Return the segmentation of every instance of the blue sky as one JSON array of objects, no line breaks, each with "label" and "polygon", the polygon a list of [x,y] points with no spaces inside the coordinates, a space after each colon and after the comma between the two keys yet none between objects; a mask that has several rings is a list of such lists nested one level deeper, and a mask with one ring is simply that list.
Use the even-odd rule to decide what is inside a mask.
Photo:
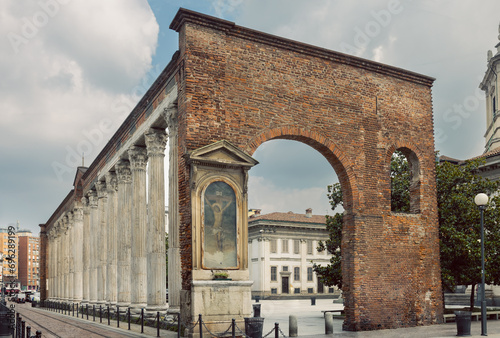
[{"label": "blue sky", "polygon": [[[239,25],[406,69],[436,78],[433,91],[436,149],[449,156],[464,159],[481,154],[484,146],[485,118],[484,94],[478,90],[478,85],[485,72],[487,50],[498,44],[500,2],[493,0],[474,2],[466,0],[361,0],[355,1],[301,0],[149,0],[90,0],[86,1],[64,0],[4,0],[0,9],[0,195],[0,228],[20,221],[21,225],[38,233],[38,224],[46,221],[71,189],[76,166],[81,165],[81,152],[85,153],[85,164],[89,165],[178,48],[178,34],[168,28],[179,6],[232,21]],[[272,141],[262,145],[253,156],[261,163],[251,171],[249,207],[262,209],[263,213],[278,211],[302,212],[311,206],[314,213],[327,213],[326,186],[337,180],[334,171],[318,153],[304,145],[290,141]]]}]

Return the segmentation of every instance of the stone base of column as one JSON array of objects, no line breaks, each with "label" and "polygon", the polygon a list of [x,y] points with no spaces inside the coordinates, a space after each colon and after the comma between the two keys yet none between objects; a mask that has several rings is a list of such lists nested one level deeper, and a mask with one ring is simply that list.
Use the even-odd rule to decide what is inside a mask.
[{"label": "stone base of column", "polygon": [[146,310],[145,309],[147,305],[146,303],[134,303],[130,304],[130,310],[131,314],[140,314],[142,309]]},{"label": "stone base of column", "polygon": [[152,317],[156,316],[157,312],[160,312],[160,314],[166,314],[168,309],[168,307],[165,303],[164,305],[151,305],[146,307],[145,312],[146,316],[148,317]]},{"label": "stone base of column", "polygon": [[167,313],[170,314],[176,314],[180,313],[180,306],[171,307],[169,306],[167,310]]}]

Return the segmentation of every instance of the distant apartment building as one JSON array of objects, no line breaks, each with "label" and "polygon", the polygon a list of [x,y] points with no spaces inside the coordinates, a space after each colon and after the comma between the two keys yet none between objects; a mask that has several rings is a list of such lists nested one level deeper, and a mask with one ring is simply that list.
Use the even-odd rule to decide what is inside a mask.
[{"label": "distant apartment building", "polygon": [[23,290],[38,290],[40,285],[40,261],[39,257],[40,243],[40,238],[35,236],[29,231],[24,230],[18,233],[18,250],[19,254],[18,263],[19,266],[18,271],[18,276]]},{"label": "distant apartment building", "polygon": [[[11,245],[10,249],[15,251],[9,251],[9,233],[8,228],[0,228],[0,252],[3,258],[3,263],[1,264],[0,275],[1,275],[0,280],[2,282],[9,282],[17,280],[18,276],[18,240],[17,235],[10,239],[14,241],[14,243],[10,243]],[[12,261],[7,259],[9,256],[13,257]],[[12,271],[9,266],[11,263]],[[12,248],[12,244],[14,244],[14,248]]]},{"label": "distant apartment building", "polygon": [[315,296],[332,294],[338,289],[330,287],[325,287],[318,279],[313,269],[313,263],[328,265],[331,257],[326,251],[319,252],[317,249],[319,241],[326,241],[329,236],[324,215],[312,215],[312,209],[307,209],[305,214],[287,213],[281,213],[277,212],[261,215],[259,209],[252,209],[248,220],[250,269],[250,279],[254,282],[252,288],[252,297],[258,296],[262,298],[279,298],[309,296]]}]

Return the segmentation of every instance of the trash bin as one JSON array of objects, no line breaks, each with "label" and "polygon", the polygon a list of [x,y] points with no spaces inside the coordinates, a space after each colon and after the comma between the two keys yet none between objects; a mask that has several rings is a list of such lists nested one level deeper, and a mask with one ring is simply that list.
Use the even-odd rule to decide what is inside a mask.
[{"label": "trash bin", "polygon": [[245,319],[244,317],[245,323],[245,334],[250,337],[253,338],[262,338],[263,330],[263,326],[264,318],[262,317],[246,317]]},{"label": "trash bin", "polygon": [[455,311],[455,320],[457,327],[457,336],[471,336],[471,312],[469,311]]},{"label": "trash bin", "polygon": [[311,297],[311,303],[312,307],[314,305],[316,305],[316,297]]}]

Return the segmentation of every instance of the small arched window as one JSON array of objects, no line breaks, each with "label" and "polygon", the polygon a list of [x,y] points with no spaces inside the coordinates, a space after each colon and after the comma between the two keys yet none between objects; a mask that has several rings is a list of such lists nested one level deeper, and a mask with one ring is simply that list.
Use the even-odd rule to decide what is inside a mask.
[{"label": "small arched window", "polygon": [[420,175],[419,162],[416,154],[407,148],[399,148],[392,154],[391,161],[391,211],[401,213],[420,213]]}]

